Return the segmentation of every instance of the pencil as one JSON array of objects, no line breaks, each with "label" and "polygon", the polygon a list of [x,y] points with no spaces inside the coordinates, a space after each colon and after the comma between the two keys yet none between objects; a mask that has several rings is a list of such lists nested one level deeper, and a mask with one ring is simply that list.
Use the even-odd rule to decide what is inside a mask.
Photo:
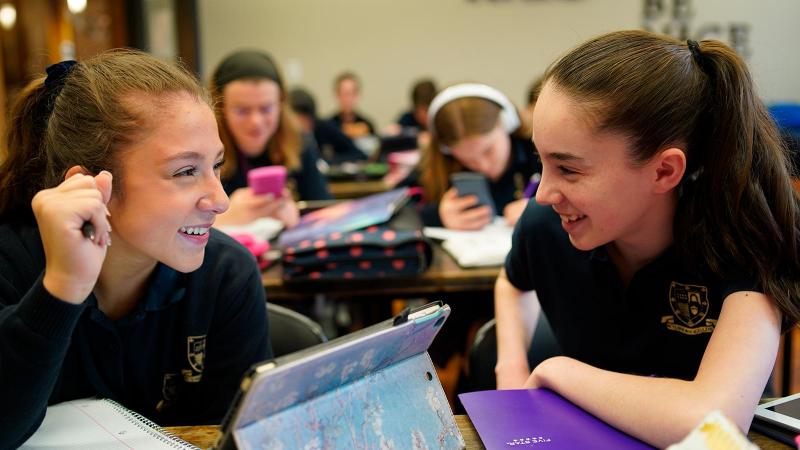
[{"label": "pencil", "polygon": [[84,221],[84,222],[81,228],[81,233],[82,231],[83,236],[93,241],[94,241],[95,237],[96,237],[94,225],[89,221]]}]

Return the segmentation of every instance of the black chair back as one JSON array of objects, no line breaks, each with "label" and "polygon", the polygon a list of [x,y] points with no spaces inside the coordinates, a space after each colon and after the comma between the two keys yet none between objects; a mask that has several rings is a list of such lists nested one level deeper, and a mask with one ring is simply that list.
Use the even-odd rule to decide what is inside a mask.
[{"label": "black chair back", "polygon": [[276,357],[295,352],[327,341],[320,325],[304,315],[287,308],[267,302],[267,308],[269,320],[269,334],[275,358]]},{"label": "black chair back", "polygon": [[[492,319],[481,327],[476,334],[468,355],[469,361],[469,372],[465,378],[459,390],[465,392],[496,389],[496,380],[494,370],[497,360],[496,319]],[[532,369],[546,359],[562,353],[548,320],[543,313],[540,313],[539,318],[528,354],[529,365]]]}]

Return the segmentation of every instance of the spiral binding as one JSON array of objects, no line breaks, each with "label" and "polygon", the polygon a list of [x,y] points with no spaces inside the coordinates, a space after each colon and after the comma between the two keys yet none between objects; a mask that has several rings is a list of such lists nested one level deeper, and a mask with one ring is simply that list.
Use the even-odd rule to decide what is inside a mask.
[{"label": "spiral binding", "polygon": [[174,449],[180,449],[201,450],[199,447],[195,446],[168,432],[147,418],[125,407],[113,400],[109,399],[102,399],[135,426],[154,438]]}]

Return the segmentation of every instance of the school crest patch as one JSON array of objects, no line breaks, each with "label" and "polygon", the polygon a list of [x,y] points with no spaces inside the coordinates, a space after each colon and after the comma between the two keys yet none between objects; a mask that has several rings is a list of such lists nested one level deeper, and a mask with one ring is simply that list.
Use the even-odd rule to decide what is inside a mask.
[{"label": "school crest patch", "polygon": [[661,321],[669,330],[691,335],[711,333],[716,325],[716,319],[706,319],[709,310],[708,287],[678,283],[672,281],[669,292],[669,302],[673,315],[663,316]]},{"label": "school crest patch", "polygon": [[206,336],[187,336],[187,358],[191,368],[191,370],[183,369],[182,374],[186,382],[198,382],[202,376],[204,365]]}]

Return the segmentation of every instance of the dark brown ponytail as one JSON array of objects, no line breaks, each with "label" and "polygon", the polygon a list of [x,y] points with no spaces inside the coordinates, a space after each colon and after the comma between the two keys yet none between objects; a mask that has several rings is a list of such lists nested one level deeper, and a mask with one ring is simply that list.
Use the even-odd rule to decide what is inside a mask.
[{"label": "dark brown ponytail", "polygon": [[14,215],[30,215],[29,203],[34,194],[41,189],[44,176],[46,156],[42,148],[41,142],[46,122],[38,116],[42,109],[42,103],[47,101],[44,86],[44,76],[33,81],[18,94],[10,110],[10,121],[6,138],[5,153],[0,160],[0,218],[4,219]]}]

